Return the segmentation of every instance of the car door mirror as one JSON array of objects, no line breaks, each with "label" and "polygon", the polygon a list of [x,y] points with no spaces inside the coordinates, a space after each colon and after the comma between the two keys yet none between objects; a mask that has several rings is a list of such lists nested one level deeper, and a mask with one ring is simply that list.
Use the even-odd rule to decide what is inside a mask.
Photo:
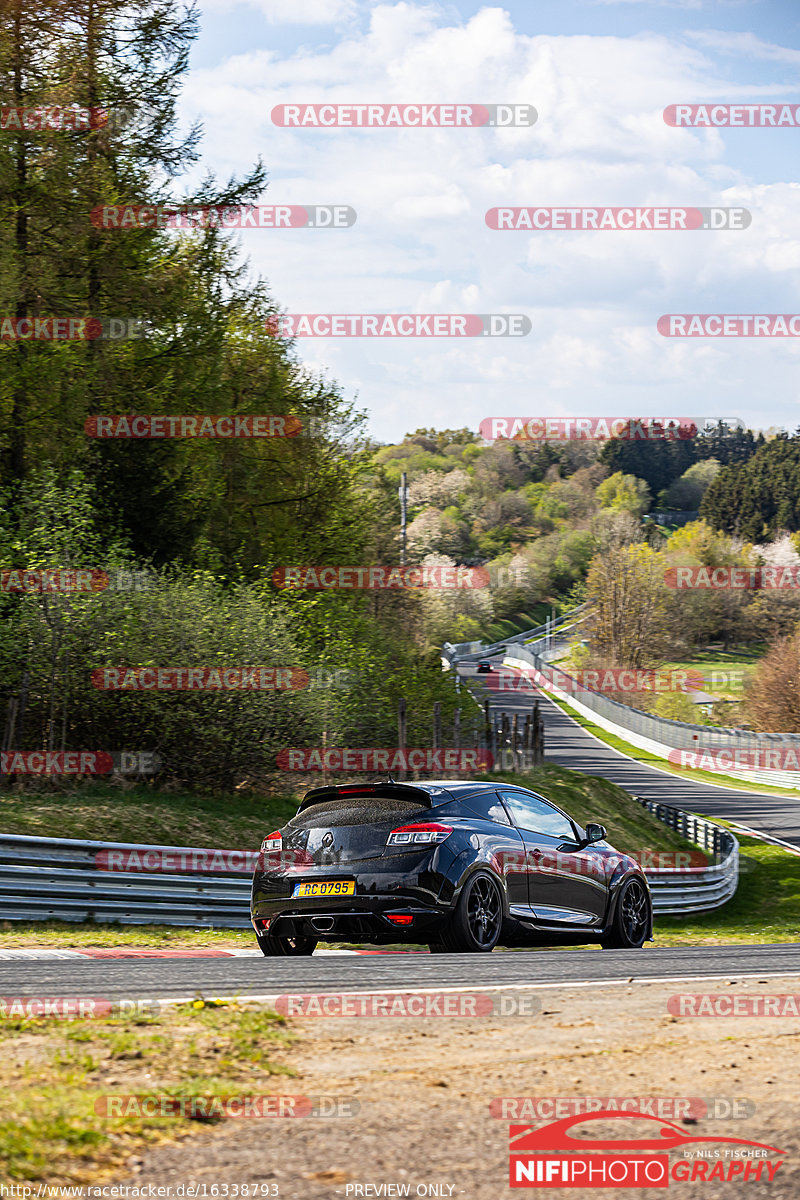
[{"label": "car door mirror", "polygon": [[585,828],[585,844],[591,844],[606,839],[607,835],[607,830],[602,824],[588,823]]}]

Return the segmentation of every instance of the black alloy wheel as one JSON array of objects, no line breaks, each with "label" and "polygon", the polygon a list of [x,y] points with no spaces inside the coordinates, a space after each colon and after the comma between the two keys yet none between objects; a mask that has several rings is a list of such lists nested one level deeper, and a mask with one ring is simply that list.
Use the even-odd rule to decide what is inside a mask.
[{"label": "black alloy wheel", "polygon": [[650,903],[646,888],[638,878],[631,878],[624,884],[618,900],[613,924],[608,936],[602,941],[605,948],[641,948],[647,935],[650,921]]},{"label": "black alloy wheel", "polygon": [[491,952],[499,941],[503,923],[503,903],[499,885],[492,876],[484,872],[478,872],[471,877],[464,886],[452,920],[437,942],[430,945],[431,952]]}]

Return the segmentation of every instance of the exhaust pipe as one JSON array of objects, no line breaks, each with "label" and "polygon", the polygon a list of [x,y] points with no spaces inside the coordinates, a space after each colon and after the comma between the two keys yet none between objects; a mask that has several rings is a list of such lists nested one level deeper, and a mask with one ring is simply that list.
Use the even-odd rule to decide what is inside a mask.
[{"label": "exhaust pipe", "polygon": [[335,922],[335,918],[331,916],[310,917],[310,921],[315,931],[322,932],[328,932],[332,930]]}]

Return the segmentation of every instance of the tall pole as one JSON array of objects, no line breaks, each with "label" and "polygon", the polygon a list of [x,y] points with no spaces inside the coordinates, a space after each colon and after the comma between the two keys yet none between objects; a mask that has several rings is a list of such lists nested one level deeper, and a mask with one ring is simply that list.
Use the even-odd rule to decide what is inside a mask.
[{"label": "tall pole", "polygon": [[401,485],[398,489],[401,507],[401,531],[402,535],[401,564],[405,566],[406,560],[407,536],[407,506],[408,496],[407,473],[402,471],[401,478]]},{"label": "tall pole", "polygon": [[[406,748],[407,728],[407,707],[405,698],[398,699],[398,749],[404,752]],[[401,779],[406,779],[406,771],[403,769],[397,773]]]}]

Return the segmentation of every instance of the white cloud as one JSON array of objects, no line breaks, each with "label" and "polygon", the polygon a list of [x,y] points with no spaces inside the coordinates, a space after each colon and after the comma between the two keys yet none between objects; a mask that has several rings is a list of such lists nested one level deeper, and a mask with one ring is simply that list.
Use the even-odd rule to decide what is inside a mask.
[{"label": "white cloud", "polygon": [[[712,43],[647,33],[635,37],[529,36],[516,32],[507,11],[488,7],[461,25],[447,25],[439,11],[403,3],[373,7],[366,31],[349,31],[326,48],[302,48],[287,56],[258,48],[192,75],[183,101],[188,115],[201,115],[206,128],[204,156],[222,178],[264,156],[272,182],[263,202],[350,204],[359,215],[351,230],[257,231],[242,236],[254,269],[267,277],[280,304],[289,312],[524,312],[534,323],[528,338],[453,341],[298,340],[298,353],[314,368],[326,368],[369,409],[377,436],[394,437],[419,426],[474,424],[489,414],[539,411],[683,414],[722,411],[764,424],[763,380],[769,377],[770,423],[779,423],[796,403],[793,374],[800,349],[787,342],[668,340],[656,333],[657,317],[667,312],[800,312],[800,248],[795,219],[800,183],[753,180],[730,163],[724,131],[672,129],[663,122],[663,107],[684,99],[757,94],[742,78],[732,82],[718,70]],[[742,205],[753,211],[753,224],[744,232],[498,233],[484,223],[487,208],[502,205]],[[276,104],[303,102],[524,102],[536,105],[540,121],[528,129],[291,130],[272,126],[269,113]],[[763,131],[773,139],[791,131]]]},{"label": "white cloud", "polygon": [[767,42],[750,32],[736,32],[713,30],[692,30],[687,32],[686,36],[697,44],[725,54],[742,56],[747,58],[789,63],[793,65],[800,63],[800,50]]}]

